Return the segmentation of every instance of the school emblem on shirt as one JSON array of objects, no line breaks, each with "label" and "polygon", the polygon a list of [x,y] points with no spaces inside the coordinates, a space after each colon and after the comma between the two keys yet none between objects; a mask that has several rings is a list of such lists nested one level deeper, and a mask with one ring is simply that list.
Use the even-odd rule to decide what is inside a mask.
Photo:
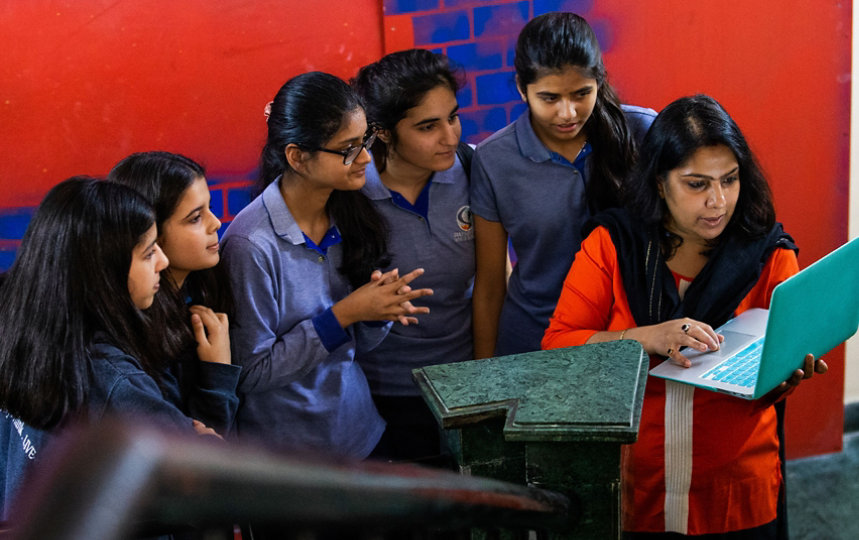
[{"label": "school emblem on shirt", "polygon": [[464,205],[457,210],[456,217],[457,224],[460,231],[454,232],[454,239],[458,242],[472,241],[474,235],[473,228],[473,222],[472,213],[469,205]]},{"label": "school emblem on shirt", "polygon": [[473,225],[473,221],[472,214],[470,206],[466,205],[459,208],[456,215],[457,223],[461,231],[469,231]]}]

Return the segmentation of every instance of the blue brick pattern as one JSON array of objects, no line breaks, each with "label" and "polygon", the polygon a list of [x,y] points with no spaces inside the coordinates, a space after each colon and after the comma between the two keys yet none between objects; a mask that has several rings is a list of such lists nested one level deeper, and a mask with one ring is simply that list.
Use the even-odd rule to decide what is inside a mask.
[{"label": "blue brick pattern", "polygon": [[444,0],[444,6],[448,8],[455,7],[453,8],[470,7],[479,5],[496,4],[500,3],[496,0]]},{"label": "blue brick pattern", "polygon": [[523,113],[527,110],[527,106],[524,102],[520,102],[515,105],[511,108],[510,118],[510,122],[514,121]]},{"label": "blue brick pattern", "polygon": [[11,266],[15,259],[17,246],[24,235],[35,208],[12,208],[0,209],[0,273],[7,271]]},{"label": "blue brick pattern", "polygon": [[532,17],[553,11],[568,11],[578,13],[587,17],[605,51],[612,46],[611,26],[588,16],[595,0],[442,0],[438,3],[427,0],[385,0],[385,15],[411,14],[416,45],[448,55],[454,63],[464,69],[466,84],[458,93],[463,140],[477,144],[493,132],[519,117],[527,109],[515,88],[514,77],[515,44],[520,30]]},{"label": "blue brick pattern", "polygon": [[477,144],[480,140],[479,135],[482,131],[478,128],[479,124],[473,117],[476,113],[474,112],[465,112],[460,115],[460,119],[462,131],[462,139],[467,142]]},{"label": "blue brick pattern", "polygon": [[410,13],[420,11],[432,10],[439,7],[440,1],[438,0],[385,0],[383,6],[384,4],[385,15],[393,15]]},{"label": "blue brick pattern", "polygon": [[494,105],[507,103],[513,101],[518,101],[520,97],[515,87],[513,71],[500,72],[476,76],[477,96],[478,103],[482,105]]},{"label": "blue brick pattern", "polygon": [[554,11],[567,11],[582,14],[590,10],[593,4],[593,0],[533,0],[533,14],[535,16]]},{"label": "blue brick pattern", "polygon": [[494,108],[484,109],[475,112],[472,116],[477,123],[480,131],[491,133],[503,128],[508,122],[507,110],[503,107],[492,107]]},{"label": "blue brick pattern", "polygon": [[[572,11],[587,17],[604,51],[610,50],[614,42],[610,25],[587,16],[594,4],[594,0],[383,0],[385,16],[404,15],[411,17],[415,44],[448,56],[465,71],[465,86],[457,93],[464,141],[476,144],[528,110],[515,88],[513,70],[516,38],[523,25],[532,17],[552,11]],[[0,271],[6,271],[14,260],[16,248],[34,211],[30,209],[0,209]],[[227,223],[252,199],[250,181],[223,180],[230,183],[218,189],[219,180],[212,182],[212,211],[225,223],[220,232],[224,233]],[[252,170],[246,178],[255,176]]]},{"label": "blue brick pattern", "polygon": [[472,91],[470,87],[466,85],[457,92],[456,96],[458,104],[461,110],[472,105]]},{"label": "blue brick pattern", "polygon": [[3,211],[0,211],[0,240],[18,240],[22,239],[35,209],[25,208],[17,208]]},{"label": "blue brick pattern", "polygon": [[229,190],[227,198],[227,207],[230,214],[234,216],[252,200],[251,191],[251,187],[250,186],[243,188],[234,188]]},{"label": "blue brick pattern", "polygon": [[429,45],[470,39],[470,25],[467,11],[455,11],[444,13],[416,16],[412,19],[413,23],[415,45]]},{"label": "blue brick pattern", "polygon": [[219,217],[224,215],[224,204],[223,195],[220,190],[210,190],[211,199],[210,200],[210,209],[212,213]]},{"label": "blue brick pattern", "polygon": [[0,249],[0,273],[7,272],[12,265],[15,259],[16,251],[12,250]]},{"label": "blue brick pattern", "polygon": [[475,37],[479,39],[484,37],[505,36],[518,33],[529,19],[530,2],[525,1],[511,4],[501,4],[493,6],[478,7],[474,9]]},{"label": "blue brick pattern", "polygon": [[491,41],[483,41],[448,47],[447,54],[449,58],[469,72],[483,70],[494,70],[504,67],[506,51],[506,42],[502,40],[495,40]]}]

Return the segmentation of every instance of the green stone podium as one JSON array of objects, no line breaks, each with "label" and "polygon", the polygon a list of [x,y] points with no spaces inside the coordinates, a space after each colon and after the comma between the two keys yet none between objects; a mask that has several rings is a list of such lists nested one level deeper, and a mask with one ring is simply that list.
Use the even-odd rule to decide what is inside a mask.
[{"label": "green stone podium", "polygon": [[461,473],[498,479],[560,492],[568,496],[579,510],[577,515],[570,516],[568,530],[551,532],[550,538],[620,538],[620,467],[621,445],[634,442],[637,436],[649,359],[637,341],[625,340],[426,367],[412,371],[425,399],[443,430],[443,435],[457,462]]}]

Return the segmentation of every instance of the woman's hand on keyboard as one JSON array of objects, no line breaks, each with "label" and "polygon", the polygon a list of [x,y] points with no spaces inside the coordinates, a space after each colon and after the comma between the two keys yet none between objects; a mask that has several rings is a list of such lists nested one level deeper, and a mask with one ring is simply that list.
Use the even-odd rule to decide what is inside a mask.
[{"label": "woman's hand on keyboard", "polygon": [[692,362],[679,351],[683,347],[689,347],[698,351],[713,351],[718,350],[724,338],[715,332],[710,325],[690,318],[683,318],[664,322],[656,325],[644,326],[630,329],[625,332],[625,338],[637,340],[648,354],[658,354],[666,357],[676,364],[682,367],[690,367]]}]

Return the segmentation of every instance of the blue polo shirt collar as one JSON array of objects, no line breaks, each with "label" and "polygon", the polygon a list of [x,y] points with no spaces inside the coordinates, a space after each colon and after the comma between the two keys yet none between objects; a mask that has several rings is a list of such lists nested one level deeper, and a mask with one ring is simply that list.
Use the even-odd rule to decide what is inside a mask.
[{"label": "blue polo shirt collar", "polygon": [[[365,169],[366,181],[362,191],[365,195],[372,200],[382,200],[391,198],[391,192],[382,182],[374,163],[372,163]],[[458,159],[457,159],[452,167],[444,171],[435,172],[428,182],[428,186],[433,183],[438,184],[454,184],[456,180],[457,171],[462,171],[462,166]]]},{"label": "blue polo shirt collar", "polygon": [[574,163],[570,163],[566,158],[548,149],[537,136],[530,121],[530,115],[527,111],[519,116],[515,123],[515,131],[518,145],[522,155],[534,162],[543,162],[550,161],[574,167],[584,176],[585,160],[592,150],[590,144],[586,142],[576,159]]},{"label": "blue polo shirt collar", "polygon": [[[268,213],[275,234],[294,245],[306,244],[304,235],[288,208],[280,191],[280,185],[281,177],[278,177],[275,181],[271,182],[265,189],[262,194],[263,203]],[[331,221],[331,229],[337,227],[332,218]]]},{"label": "blue polo shirt collar", "polygon": [[530,121],[530,115],[528,111],[524,111],[515,122],[515,132],[519,148],[522,156],[527,158],[534,162],[543,162],[552,160],[551,153],[537,136]]}]

